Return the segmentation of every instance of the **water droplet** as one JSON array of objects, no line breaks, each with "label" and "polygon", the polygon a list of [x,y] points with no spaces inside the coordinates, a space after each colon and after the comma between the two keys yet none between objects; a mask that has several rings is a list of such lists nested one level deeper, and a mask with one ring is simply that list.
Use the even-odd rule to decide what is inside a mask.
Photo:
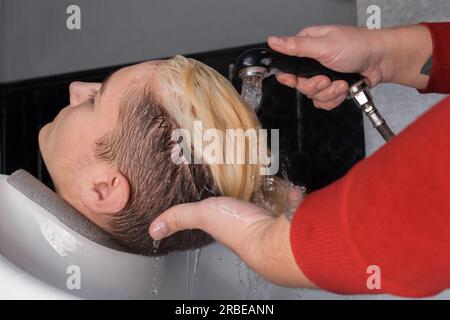
[{"label": "water droplet", "polygon": [[218,259],[220,261],[222,261],[223,257],[221,256],[219,256]]},{"label": "water droplet", "polygon": [[299,299],[304,299],[305,297],[305,295],[307,291],[304,289],[297,289],[296,292],[296,297]]},{"label": "water droplet", "polygon": [[153,254],[156,254],[161,242],[160,240],[153,240]]},{"label": "water droplet", "polygon": [[155,256],[154,258],[153,256],[153,268],[156,269],[158,268],[159,264],[159,257]]}]

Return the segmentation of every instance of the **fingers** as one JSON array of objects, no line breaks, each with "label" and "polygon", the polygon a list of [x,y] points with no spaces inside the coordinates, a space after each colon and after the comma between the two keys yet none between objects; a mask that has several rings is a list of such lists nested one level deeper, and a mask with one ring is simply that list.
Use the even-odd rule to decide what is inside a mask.
[{"label": "fingers", "polygon": [[265,210],[251,203],[228,197],[213,197],[194,203],[189,203],[177,205],[167,210],[154,220],[149,229],[150,236],[155,240],[159,240],[182,230],[191,229],[200,229],[210,234],[217,240],[231,247],[233,247],[237,239],[235,233],[239,231],[243,234],[253,228],[250,226],[258,226],[262,220],[274,220]]},{"label": "fingers", "polygon": [[249,224],[257,222],[255,215],[261,216],[261,213],[257,214],[256,210],[257,206],[231,198],[221,197],[213,197],[194,203],[189,203],[177,205],[167,210],[158,217],[151,225],[149,229],[150,236],[155,240],[160,240],[182,230],[191,229],[200,229],[210,234],[213,238],[227,246],[236,252],[241,242],[241,238],[253,230],[253,228],[249,228]]},{"label": "fingers", "polygon": [[320,58],[320,54],[327,45],[326,36],[331,32],[336,29],[336,26],[330,25],[325,25],[321,26],[313,26],[305,28],[294,36],[286,37],[282,37],[270,36],[268,39],[268,43],[271,48],[282,53],[303,57],[307,57],[319,59]]},{"label": "fingers", "polygon": [[288,55],[302,57],[307,57],[316,59],[320,61],[324,54],[324,50],[327,48],[326,43],[322,38],[316,37],[302,36],[280,37],[270,36],[268,39],[268,43],[270,47],[274,50]]},{"label": "fingers", "polygon": [[163,213],[151,224],[149,232],[151,237],[155,240],[159,240],[179,231],[189,229],[201,229],[203,211],[199,209],[201,202],[196,203],[189,203],[177,205],[170,208]]},{"label": "fingers", "polygon": [[341,104],[346,98],[346,95],[342,95],[330,101],[325,102],[321,102],[314,100],[313,101],[314,106],[320,109],[329,110],[331,110],[335,108]]},{"label": "fingers", "polygon": [[296,89],[307,96],[309,98],[313,100],[315,106],[322,109],[330,110],[336,107],[345,100],[348,88],[348,84],[342,80],[331,82],[329,78],[321,75],[313,77],[309,79],[297,77],[291,74],[280,73],[276,76],[277,80],[281,83]]},{"label": "fingers", "polygon": [[307,27],[301,30],[297,35],[301,36],[320,37],[325,36],[330,32],[336,29],[336,26],[332,25],[323,25],[319,26],[313,26]]},{"label": "fingers", "polygon": [[348,89],[348,85],[345,81],[341,80],[337,80],[339,81],[334,81],[331,85],[312,96],[309,97],[319,102],[330,102],[335,99],[343,95],[345,95]]},{"label": "fingers", "polygon": [[293,88],[295,88],[307,96],[311,98],[330,86],[331,82],[328,77],[319,75],[309,79],[293,76],[295,75],[282,73],[277,75],[276,77],[279,82]]},{"label": "fingers", "polygon": [[297,78],[295,75],[284,73],[280,73],[276,75],[276,79],[282,84],[283,84],[292,88],[297,88]]}]

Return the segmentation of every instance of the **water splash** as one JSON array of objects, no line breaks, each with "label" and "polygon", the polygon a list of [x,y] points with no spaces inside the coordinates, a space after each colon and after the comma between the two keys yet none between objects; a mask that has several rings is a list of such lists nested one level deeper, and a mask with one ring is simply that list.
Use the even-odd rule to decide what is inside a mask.
[{"label": "water splash", "polygon": [[262,89],[262,82],[264,78],[260,76],[247,76],[242,78],[242,83],[241,96],[242,100],[250,106],[254,112],[258,111],[263,94]]},{"label": "water splash", "polygon": [[290,180],[288,176],[287,170],[284,168],[282,168],[282,176],[285,182],[285,183],[290,185],[291,184]]},{"label": "water splash", "polygon": [[160,258],[156,256],[157,257],[153,257],[154,262],[153,265],[154,269],[157,269],[159,266],[159,260]]},{"label": "water splash", "polygon": [[284,213],[286,209],[287,205],[288,195],[289,190],[290,182],[276,176],[264,176],[261,180],[258,188],[252,198],[252,202],[259,206],[260,206],[267,210],[274,216],[278,216]]},{"label": "water splash", "polygon": [[[158,290],[159,284],[157,275],[153,277],[152,289],[152,293],[153,295],[157,295],[158,294]],[[153,256],[153,273],[156,275],[157,272],[159,267],[159,263],[160,257],[155,256],[154,258]]]},{"label": "water splash", "polygon": [[153,254],[157,254],[157,251],[160,245],[161,241],[162,240],[153,240]]},{"label": "water splash", "polygon": [[195,291],[196,286],[196,282],[198,279],[197,275],[201,252],[201,249],[196,249],[194,250],[188,250],[186,253],[186,291],[188,299],[193,299]]},{"label": "water splash", "polygon": [[200,259],[201,249],[199,248],[195,250],[194,263],[193,274],[193,278],[195,282],[197,279],[197,274],[199,262]]},{"label": "water splash", "polygon": [[227,215],[236,219],[241,220],[247,223],[249,222],[249,219],[241,215],[235,210],[234,209],[222,204],[217,207],[214,203],[210,203],[209,206],[210,207],[214,210],[222,214]]},{"label": "water splash", "polygon": [[189,249],[186,253],[186,287],[187,293],[189,298],[191,298],[192,291],[191,284],[191,279],[190,274],[191,276],[190,269],[190,256],[191,252]]},{"label": "water splash", "polygon": [[240,298],[241,300],[245,300],[246,299],[245,292],[245,285],[244,281],[242,277],[242,261],[241,261],[238,256],[235,265],[237,267],[238,271],[238,276],[240,292]]},{"label": "water splash", "polygon": [[257,274],[243,262],[239,258],[236,264],[238,268],[238,275],[240,291],[240,295],[242,300],[255,299],[269,299],[271,295],[269,283],[262,278]]},{"label": "water splash", "polygon": [[300,288],[301,289],[296,289],[295,292],[295,297],[298,299],[305,299],[307,295],[308,291],[306,289]]}]

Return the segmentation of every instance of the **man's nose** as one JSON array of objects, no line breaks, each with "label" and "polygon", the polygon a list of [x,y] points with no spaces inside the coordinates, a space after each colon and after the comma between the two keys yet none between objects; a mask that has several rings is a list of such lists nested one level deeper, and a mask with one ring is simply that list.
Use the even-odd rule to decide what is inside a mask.
[{"label": "man's nose", "polygon": [[69,85],[70,105],[72,106],[76,106],[86,101],[100,89],[101,85],[101,83],[95,83],[85,82],[75,81],[77,82],[73,82]]}]

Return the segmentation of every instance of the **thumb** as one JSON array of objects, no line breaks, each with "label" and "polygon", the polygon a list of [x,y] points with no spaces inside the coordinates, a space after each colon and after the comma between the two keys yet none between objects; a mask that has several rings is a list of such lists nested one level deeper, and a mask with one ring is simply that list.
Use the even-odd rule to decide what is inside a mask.
[{"label": "thumb", "polygon": [[281,53],[293,56],[313,58],[319,60],[326,45],[326,41],[319,37],[314,37],[298,35],[297,36],[285,37],[280,37],[270,36],[268,39],[268,44],[272,49]]},{"label": "thumb", "polygon": [[191,229],[200,229],[202,220],[202,210],[198,210],[199,202],[194,203],[189,203],[181,204],[171,207],[154,220],[150,226],[149,231],[150,236],[155,240],[160,240],[182,230]]}]

